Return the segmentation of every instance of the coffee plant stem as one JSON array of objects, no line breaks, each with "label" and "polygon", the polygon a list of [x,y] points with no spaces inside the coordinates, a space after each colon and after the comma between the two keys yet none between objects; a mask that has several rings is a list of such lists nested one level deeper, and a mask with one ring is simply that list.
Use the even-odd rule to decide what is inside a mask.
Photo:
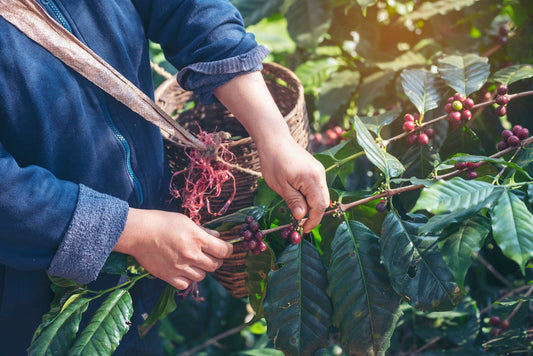
[{"label": "coffee plant stem", "polygon": [[96,294],[100,296],[115,290],[118,289],[128,286],[128,290],[130,288],[139,280],[150,275],[149,271],[144,273],[136,276],[132,278],[123,283],[107,289],[99,291],[95,291],[87,290],[87,292]]},{"label": "coffee plant stem", "polygon": [[486,313],[494,307],[497,303],[502,301],[506,299],[515,294],[519,293],[523,291],[531,288],[532,286],[528,284],[529,285],[524,285],[516,288],[510,291],[497,300],[480,311],[480,315],[482,315]]},{"label": "coffee plant stem", "polygon": [[[522,306],[524,302],[525,301],[521,300],[519,302],[512,311],[509,315],[505,320],[509,320],[508,321],[513,318]],[[533,286],[529,286],[529,288],[523,297],[527,299],[531,294],[533,291]]]},{"label": "coffee plant stem", "polygon": [[345,164],[346,163],[359,157],[365,154],[365,152],[363,151],[361,151],[354,154],[344,158],[336,162],[330,166],[325,169],[325,171],[326,173],[336,168],[338,168]]},{"label": "coffee plant stem", "polygon": [[511,287],[512,284],[505,278],[487,261],[480,255],[476,252],[472,252],[472,255],[488,270],[499,280],[508,287]]},{"label": "coffee plant stem", "polygon": [[[446,114],[429,121],[422,123],[415,128],[414,132],[420,131],[426,127],[442,120],[446,119],[449,116]],[[412,132],[402,132],[402,133],[392,137],[388,139],[384,139],[381,143],[382,146],[385,147],[391,142],[397,140],[406,136],[412,133]],[[533,95],[533,91],[525,91],[519,93],[507,95],[509,100],[510,101],[515,98]],[[476,109],[485,107],[494,104],[495,100],[488,101],[476,104],[471,109]]]}]

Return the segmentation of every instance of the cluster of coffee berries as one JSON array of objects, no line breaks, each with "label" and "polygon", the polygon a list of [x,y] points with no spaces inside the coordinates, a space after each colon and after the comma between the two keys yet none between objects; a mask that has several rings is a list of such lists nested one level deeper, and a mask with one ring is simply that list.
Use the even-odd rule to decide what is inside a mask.
[{"label": "cluster of coffee berries", "polygon": [[250,215],[245,217],[245,221],[241,227],[241,235],[243,239],[242,243],[243,249],[247,251],[252,251],[256,256],[267,250],[267,244],[263,241],[264,237],[263,233],[260,229],[259,222],[252,216]]},{"label": "cluster of coffee berries", "polygon": [[288,226],[290,227],[283,228],[280,232],[280,237],[285,240],[287,240],[292,244],[296,244],[300,243],[301,239],[301,235],[299,231],[292,226]]},{"label": "cluster of coffee berries", "polygon": [[503,139],[502,141],[498,142],[497,147],[498,151],[501,151],[509,147],[518,146],[521,140],[523,140],[529,137],[529,129],[525,128],[520,125],[514,125],[511,131],[506,129],[502,131],[501,135]]},{"label": "cluster of coffee berries", "polygon": [[502,46],[504,46],[507,44],[508,40],[509,29],[508,28],[506,25],[503,25],[499,27],[498,34],[493,37],[494,42]]},{"label": "cluster of coffee berries", "polygon": [[498,316],[492,316],[489,320],[489,325],[493,327],[491,330],[490,335],[493,337],[499,334],[502,330],[506,330],[509,329],[510,324],[509,320],[506,319],[502,321]]},{"label": "cluster of coffee berries", "polygon": [[474,106],[474,102],[471,98],[467,97],[460,93],[455,93],[453,96],[449,97],[445,106],[445,111],[448,115],[447,119],[449,124],[452,129],[454,129],[462,125],[462,123],[467,122],[472,118],[472,113],[470,110]]},{"label": "cluster of coffee berries", "polygon": [[420,124],[421,120],[419,113],[412,114],[408,113],[404,115],[404,122],[402,127],[404,132],[409,134],[407,137],[407,142],[411,145],[417,144],[422,145],[427,145],[430,139],[434,137],[435,133],[434,129],[428,128],[422,132],[414,132],[416,127]]},{"label": "cluster of coffee berries", "polygon": [[475,170],[481,166],[481,162],[456,162],[455,165],[455,169],[460,170],[468,170],[466,177],[469,180],[475,179],[479,176]]},{"label": "cluster of coffee berries", "polygon": [[325,149],[330,148],[340,143],[343,139],[343,135],[346,131],[338,125],[327,129],[323,134],[319,132],[308,135],[312,152],[317,152]]},{"label": "cluster of coffee berries", "polygon": [[503,84],[499,84],[497,88],[497,95],[495,99],[496,104],[498,105],[496,108],[496,115],[502,117],[500,116],[505,116],[507,113],[507,104],[509,100],[507,96],[508,91],[508,87],[507,86]]}]

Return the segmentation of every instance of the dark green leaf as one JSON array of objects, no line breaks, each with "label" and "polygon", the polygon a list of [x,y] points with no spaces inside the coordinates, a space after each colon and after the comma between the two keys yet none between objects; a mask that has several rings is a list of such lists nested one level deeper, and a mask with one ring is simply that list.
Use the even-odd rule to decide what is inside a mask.
[{"label": "dark green leaf", "polygon": [[366,112],[368,108],[373,102],[374,100],[382,94],[386,86],[391,83],[395,76],[395,72],[391,70],[386,71],[379,71],[372,74],[363,78],[360,87],[358,91],[359,96],[358,97],[357,104],[359,111]]},{"label": "dark green leaf", "polygon": [[334,73],[338,70],[339,66],[338,61],[333,58],[329,57],[328,58],[319,60],[308,61],[302,64],[296,68],[295,73],[300,80],[302,84],[306,91],[310,90],[314,90],[319,87]]},{"label": "dark green leaf", "polygon": [[362,121],[369,131],[371,131],[377,135],[378,135],[383,127],[389,125],[396,119],[397,119],[401,112],[401,109],[397,108],[375,116],[361,117],[361,121]]},{"label": "dark green leaf", "polygon": [[328,270],[328,278],[330,282],[327,290],[333,303],[334,312],[333,317],[333,324],[340,329],[342,343],[346,345],[351,354],[372,355],[383,355],[390,345],[390,339],[400,315],[400,298],[391,287],[387,271],[380,262],[380,248],[378,238],[374,233],[358,221],[350,221],[340,225],[332,242],[332,251],[331,264]]},{"label": "dark green leaf", "polygon": [[164,318],[171,313],[176,309],[176,303],[175,298],[177,291],[173,286],[167,285],[160,296],[157,303],[144,322],[138,327],[140,336],[144,336],[157,321]]},{"label": "dark green leaf", "polygon": [[111,355],[119,344],[123,336],[129,329],[129,322],[133,312],[132,300],[128,291],[123,289],[117,289],[106,298],[91,319],[89,323],[79,336],[69,352],[69,355]]},{"label": "dark green leaf", "polygon": [[460,224],[454,225],[441,236],[439,243],[439,247],[445,262],[449,266],[460,289],[464,292],[464,281],[467,272],[471,265],[471,256],[473,252],[479,252],[483,245],[486,237],[490,231],[490,222],[487,218],[477,215]]},{"label": "dark green leaf", "polygon": [[465,55],[452,55],[444,57],[438,60],[439,66],[439,71],[446,84],[459,93],[466,95],[468,95],[479,90],[486,81],[490,73],[490,66],[487,57],[481,57],[475,54],[467,54]]},{"label": "dark green leaf", "polygon": [[447,212],[453,212],[462,209],[467,209],[480,203],[487,199],[497,187],[489,183],[476,180],[465,180],[459,177],[455,177],[447,181],[439,181],[432,186],[423,189],[419,198],[416,204],[411,211],[415,212],[419,210],[425,210],[431,213],[436,214]]},{"label": "dark green leaf", "polygon": [[74,341],[80,325],[82,315],[87,309],[90,299],[77,295],[72,297],[67,302],[61,311],[48,325],[28,348],[28,355],[32,356],[45,355],[49,356],[58,355],[66,355]]},{"label": "dark green leaf", "polygon": [[390,154],[386,152],[386,150],[378,145],[368,130],[358,116],[354,116],[353,121],[353,127],[356,132],[359,145],[363,148],[369,161],[374,165],[389,179],[401,175],[405,169],[400,161]]},{"label": "dark green leaf", "polygon": [[205,227],[210,229],[214,229],[218,231],[223,231],[228,230],[228,226],[233,226],[244,223],[245,217],[249,215],[254,217],[257,220],[261,219],[261,218],[267,210],[262,206],[251,206],[253,207],[244,208],[240,210],[230,214],[225,215],[210,221],[203,225]]},{"label": "dark green leaf", "polygon": [[102,273],[113,274],[125,275],[127,270],[128,262],[128,256],[122,253],[112,252],[107,259],[101,271]]},{"label": "dark green leaf", "polygon": [[415,106],[422,117],[426,112],[438,107],[439,103],[441,99],[441,95],[438,90],[439,86],[439,77],[435,74],[423,69],[404,69],[401,74],[401,84],[406,95]]},{"label": "dark green leaf", "polygon": [[522,65],[515,65],[498,70],[493,76],[492,79],[494,81],[508,86],[509,85],[517,81],[533,77],[533,67],[529,64]]},{"label": "dark green leaf", "polygon": [[325,82],[321,86],[318,91],[318,98],[316,102],[316,106],[322,116],[330,116],[334,114],[342,107],[346,107],[350,99],[357,87],[359,82],[359,73],[354,71],[344,70],[339,72],[333,73],[331,77]]},{"label": "dark green leaf", "polygon": [[290,0],[285,2],[283,11],[287,19],[289,33],[293,39],[300,47],[307,48],[314,48],[322,39],[329,28],[331,20],[331,12],[329,8],[328,1],[324,0]]},{"label": "dark green leaf", "polygon": [[481,140],[474,131],[466,127],[462,127],[450,132],[447,136],[439,150],[440,156],[444,159],[458,153],[477,155],[483,155],[484,151]]},{"label": "dark green leaf", "polygon": [[346,164],[347,161],[353,161],[353,156],[363,154],[353,139],[348,139],[325,151],[315,154],[315,158],[324,166],[327,174],[328,184],[331,188],[333,181],[338,178],[345,183],[347,177],[353,170],[353,164]]},{"label": "dark green leaf", "polygon": [[505,189],[496,202],[491,214],[491,220],[494,240],[495,240],[505,256],[516,262],[520,267],[522,273],[525,273],[525,265],[533,256],[533,228],[532,230],[533,217],[527,208],[524,202],[519,199],[514,193],[509,190]]},{"label": "dark green leaf", "polygon": [[416,221],[404,221],[393,211],[388,214],[384,221],[381,239],[382,260],[389,273],[393,288],[401,296],[412,306],[423,311],[440,310],[448,310],[454,307],[457,301],[459,292],[450,270],[445,263],[437,245],[437,236],[418,236],[418,229],[427,221],[421,216],[416,216]]},{"label": "dark green leaf", "polygon": [[246,261],[246,272],[247,276],[246,281],[246,288],[249,293],[249,299],[250,305],[255,312],[255,319],[263,318],[263,302],[266,296],[267,284],[267,277],[274,264],[275,255],[270,248],[268,250],[259,255],[248,254]]},{"label": "dark green leaf", "polygon": [[405,177],[427,178],[433,171],[436,163],[440,162],[440,157],[438,153],[434,152],[429,145],[414,145],[408,149],[401,159],[405,166],[405,171],[403,175]]},{"label": "dark green leaf", "polygon": [[284,0],[231,0],[234,6],[236,6],[243,17],[246,26],[252,25],[257,23],[263,19],[268,17],[272,15],[279,10]]},{"label": "dark green leaf", "polygon": [[310,355],[319,348],[326,346],[332,311],[331,302],[326,294],[327,280],[326,270],[314,245],[303,239],[300,244],[288,246],[276,262],[281,266],[279,270],[269,272],[267,293],[264,303],[264,311],[268,329],[268,335],[277,349],[282,350],[287,356],[296,355]]}]

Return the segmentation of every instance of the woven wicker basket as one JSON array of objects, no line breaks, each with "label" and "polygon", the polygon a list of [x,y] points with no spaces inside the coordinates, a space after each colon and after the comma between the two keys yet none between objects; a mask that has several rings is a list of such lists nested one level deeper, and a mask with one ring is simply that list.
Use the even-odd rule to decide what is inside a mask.
[{"label": "woven wicker basket", "polygon": [[[155,102],[167,113],[181,125],[194,133],[198,133],[198,126],[206,132],[223,131],[228,132],[234,139],[228,144],[228,148],[236,157],[234,164],[245,169],[260,173],[260,164],[255,145],[242,126],[228,110],[221,104],[202,105],[193,93],[185,90],[177,84],[175,77],[171,77],[161,84],[155,92]],[[262,73],[270,92],[284,117],[295,140],[303,147],[308,148],[309,127],[302,85],[294,73],[283,66],[271,63],[265,63]],[[244,264],[246,257],[246,252],[242,250],[240,244],[235,244],[233,256],[225,261],[222,267],[212,275],[234,296],[239,297],[246,297],[245,281],[246,277]],[[230,213],[252,205],[255,192],[257,188],[257,176],[234,168],[232,172],[235,177],[237,190],[236,194],[226,213]],[[175,172],[187,166],[187,157],[183,152],[183,148],[165,139],[166,152],[170,162],[171,170]],[[231,182],[227,182],[223,187],[221,196],[210,200],[211,212],[219,211],[233,193],[233,186]],[[231,230],[221,234],[221,238],[229,240],[239,237],[239,226]],[[215,218],[206,211],[201,211],[201,221],[206,222]]]}]

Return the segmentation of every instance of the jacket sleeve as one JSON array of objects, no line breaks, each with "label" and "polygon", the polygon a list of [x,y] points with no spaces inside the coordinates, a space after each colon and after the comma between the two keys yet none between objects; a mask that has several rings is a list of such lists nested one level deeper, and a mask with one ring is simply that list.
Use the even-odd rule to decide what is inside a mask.
[{"label": "jacket sleeve", "polygon": [[154,42],[161,44],[166,58],[171,63],[179,70],[178,81],[183,88],[194,91],[205,105],[216,100],[212,93],[219,86],[232,79],[234,76],[262,69],[262,61],[269,53],[267,49],[257,44],[253,35],[246,32],[242,17],[236,8],[227,0],[133,0],[136,7],[142,19],[148,38]]},{"label": "jacket sleeve", "polygon": [[98,193],[85,186],[58,179],[50,171],[34,165],[20,167],[0,143],[0,177],[2,184],[0,191],[0,263],[21,270],[48,270],[48,274],[74,280],[79,283],[89,283],[96,278],[122,231],[127,217],[128,206],[126,202],[110,196]]}]

